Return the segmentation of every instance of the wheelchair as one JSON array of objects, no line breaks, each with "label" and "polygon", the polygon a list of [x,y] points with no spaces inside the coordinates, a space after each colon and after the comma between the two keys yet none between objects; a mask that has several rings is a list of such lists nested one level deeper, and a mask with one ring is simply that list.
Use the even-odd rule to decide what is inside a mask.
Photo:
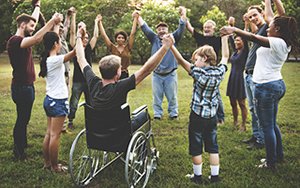
[{"label": "wheelchair", "polygon": [[117,160],[122,160],[125,164],[125,178],[127,183],[130,188],[146,186],[150,175],[156,170],[159,157],[159,153],[156,148],[154,140],[154,136],[152,132],[150,119],[147,106],[143,105],[130,114],[130,109],[127,103],[116,109],[99,111],[86,104],[83,104],[85,117],[85,129],[81,130],[73,141],[70,151],[69,166],[69,170],[72,180],[76,186],[81,187],[87,186],[90,182],[108,166]]}]

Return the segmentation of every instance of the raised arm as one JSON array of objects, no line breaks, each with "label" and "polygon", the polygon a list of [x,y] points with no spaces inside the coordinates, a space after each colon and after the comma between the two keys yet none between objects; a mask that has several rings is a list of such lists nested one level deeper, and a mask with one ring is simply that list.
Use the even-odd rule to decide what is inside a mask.
[{"label": "raised arm", "polygon": [[162,43],[163,43],[162,47],[154,54],[150,57],[147,61],[138,71],[134,73],[136,80],[136,85],[138,84],[152,72],[161,61],[171,46],[173,45],[173,40],[169,38],[171,37],[165,36],[163,39]]},{"label": "raised arm", "polygon": [[52,29],[53,27],[61,22],[61,18],[59,14],[57,13],[55,13],[52,17],[46,24],[44,27],[43,27],[37,32],[32,36],[28,37],[25,37],[22,41],[20,47],[23,48],[27,48],[32,46],[42,41],[44,34]]},{"label": "raised arm", "polygon": [[173,46],[172,45],[171,50],[174,55],[174,56],[179,64],[180,64],[189,74],[191,70],[190,68],[191,64],[182,57],[182,56],[175,46]]},{"label": "raised arm", "polygon": [[[271,0],[265,0],[265,19],[268,24],[272,21],[274,17],[274,13],[272,9]],[[282,0],[273,0],[274,3],[276,8],[277,8],[277,12],[279,16],[281,16],[285,14],[285,10],[281,1]]]},{"label": "raised arm", "polygon": [[95,17],[94,26],[94,30],[92,39],[90,41],[91,48],[94,49],[97,42],[97,40],[99,36],[99,28],[98,26],[100,18],[101,15],[97,15],[96,19]]},{"label": "raised arm", "polygon": [[131,32],[129,38],[129,43],[128,41],[129,49],[131,49],[133,48],[134,40],[134,36],[136,32],[137,24],[139,15],[138,11],[134,11],[132,15],[133,19],[133,22]]},{"label": "raised arm", "polygon": [[64,62],[70,61],[75,55],[76,55],[75,50],[74,48],[73,50],[69,52],[66,54],[65,54],[64,58]]},{"label": "raised arm", "polygon": [[112,43],[107,35],[103,26],[102,20],[102,16],[100,14],[99,21],[99,27],[101,35],[107,47],[109,47]]},{"label": "raised arm", "polygon": [[69,8],[65,17],[64,23],[63,26],[63,36],[66,40],[68,32],[68,31],[70,27],[71,21],[71,17],[73,13],[74,12],[76,11],[74,7],[70,7],[72,8]]},{"label": "raised arm", "polygon": [[31,16],[36,19],[36,22],[34,28],[35,28],[38,23],[39,18],[40,14],[40,7],[41,5],[40,0],[36,1],[36,2],[34,6],[35,7],[33,12]]},{"label": "raised arm", "polygon": [[227,64],[229,57],[229,49],[228,40],[228,36],[224,36],[221,38],[222,48],[222,57],[220,63],[221,64]]},{"label": "raised arm", "polygon": [[222,36],[229,35],[233,33],[235,33],[243,37],[247,40],[252,41],[259,44],[260,45],[264,47],[270,47],[269,41],[267,37],[262,36],[251,33],[240,29],[235,27],[225,26],[220,29],[220,35]]},{"label": "raised arm", "polygon": [[74,48],[76,43],[76,36],[75,38],[76,32],[76,12],[75,10],[72,14],[71,20],[70,31],[70,44],[72,48]]},{"label": "raised arm", "polygon": [[186,15],[186,8],[182,6],[179,7],[179,12],[180,16],[179,25],[177,29],[177,30],[172,33],[175,40],[175,45],[177,44],[182,37],[183,33],[185,29],[187,20]]},{"label": "raised arm", "polygon": [[194,33],[194,28],[191,24],[189,20],[187,20],[186,25],[187,30],[193,35]]},{"label": "raised arm", "polygon": [[76,45],[75,47],[77,60],[81,70],[83,73],[83,69],[87,66],[89,65],[86,59],[85,58],[85,54],[83,45],[82,40],[82,39],[85,35],[84,29],[83,28],[79,28],[81,29],[78,29],[76,40]]}]

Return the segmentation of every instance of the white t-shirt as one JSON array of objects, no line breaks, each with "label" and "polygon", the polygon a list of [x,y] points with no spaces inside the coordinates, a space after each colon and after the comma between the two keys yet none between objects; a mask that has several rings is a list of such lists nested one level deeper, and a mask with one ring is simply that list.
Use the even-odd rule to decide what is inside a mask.
[{"label": "white t-shirt", "polygon": [[56,99],[64,99],[68,98],[68,88],[66,84],[64,74],[65,70],[64,61],[63,63],[64,57],[64,55],[60,55],[56,56],[51,56],[47,58],[47,67],[46,86],[46,94],[50,97]]},{"label": "white t-shirt", "polygon": [[270,48],[264,47],[260,47],[257,51],[257,57],[253,75],[253,81],[256,83],[265,83],[282,79],[281,70],[282,67],[291,49],[291,47],[287,45],[283,39],[276,37],[268,37],[269,42],[270,44]]}]

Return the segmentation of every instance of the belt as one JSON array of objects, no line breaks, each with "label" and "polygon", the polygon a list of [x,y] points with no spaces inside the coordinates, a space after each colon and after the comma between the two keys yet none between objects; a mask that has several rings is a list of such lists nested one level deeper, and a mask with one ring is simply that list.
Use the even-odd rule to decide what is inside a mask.
[{"label": "belt", "polygon": [[247,74],[251,74],[252,75],[253,73],[253,69],[247,69],[249,70],[245,70],[246,75]]},{"label": "belt", "polygon": [[155,73],[161,76],[165,76],[175,71],[177,69],[175,68],[169,72],[165,73],[158,73],[154,71],[154,73]]}]

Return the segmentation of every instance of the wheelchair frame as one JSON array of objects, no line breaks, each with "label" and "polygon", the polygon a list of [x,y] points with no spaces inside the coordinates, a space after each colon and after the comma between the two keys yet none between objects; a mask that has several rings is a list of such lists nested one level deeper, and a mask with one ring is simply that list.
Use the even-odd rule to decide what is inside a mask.
[{"label": "wheelchair frame", "polygon": [[[127,183],[130,188],[139,187],[146,187],[150,175],[156,170],[159,157],[159,153],[156,149],[154,138],[152,131],[151,124],[148,112],[147,106],[144,105],[132,112],[131,117],[138,116],[141,112],[146,112],[148,119],[140,128],[133,133],[128,145],[126,153],[120,152],[112,152],[95,149],[91,149],[87,147],[86,134],[86,129],[81,130],[77,135],[73,142],[70,151],[69,170],[73,183],[80,187],[86,186],[101,172],[112,163],[119,159],[125,163],[125,178]],[[120,108],[129,107],[127,103]],[[146,133],[144,130],[148,125],[149,129]],[[125,159],[123,156],[126,154]]]}]

